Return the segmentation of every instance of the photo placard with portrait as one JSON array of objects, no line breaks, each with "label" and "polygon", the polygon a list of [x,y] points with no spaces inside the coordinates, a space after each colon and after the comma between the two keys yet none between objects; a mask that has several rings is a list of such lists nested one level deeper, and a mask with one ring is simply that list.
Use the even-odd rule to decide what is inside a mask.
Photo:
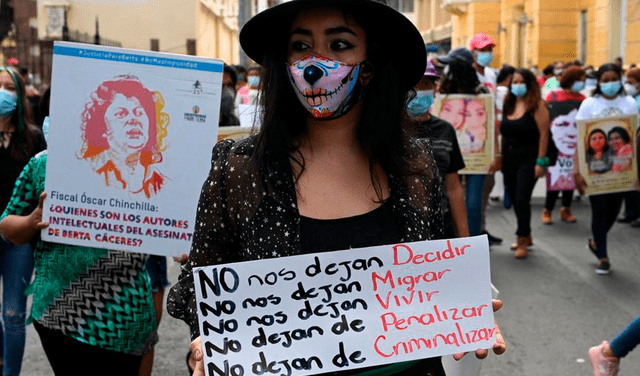
[{"label": "photo placard with portrait", "polygon": [[458,142],[466,168],[458,172],[462,174],[487,174],[494,157],[495,117],[495,109],[494,100],[492,94],[468,95],[457,94],[447,95],[437,94],[432,109],[432,114],[452,124],[456,132]]},{"label": "photo placard with portrait", "polygon": [[45,190],[48,195],[44,207],[43,219],[51,224],[42,233],[42,239],[51,242],[163,255],[178,255],[189,252],[199,194],[210,168],[211,151],[217,140],[221,94],[223,62],[215,59],[64,42],[55,42],[51,89],[50,122]]},{"label": "photo placard with portrait", "polygon": [[577,150],[579,163],[579,171],[587,182],[586,194],[590,195],[635,190],[636,186],[638,169],[636,157],[637,147],[635,142],[638,129],[638,115],[623,116],[584,120],[578,120],[578,146]]},{"label": "photo placard with portrait", "polygon": [[546,177],[546,185],[548,191],[559,191],[572,190],[576,189],[574,178],[574,156],[577,145],[578,134],[576,118],[581,102],[577,101],[563,101],[561,102],[552,102],[548,103],[551,121],[550,126],[550,135],[558,151],[557,159],[555,165],[548,167]]}]

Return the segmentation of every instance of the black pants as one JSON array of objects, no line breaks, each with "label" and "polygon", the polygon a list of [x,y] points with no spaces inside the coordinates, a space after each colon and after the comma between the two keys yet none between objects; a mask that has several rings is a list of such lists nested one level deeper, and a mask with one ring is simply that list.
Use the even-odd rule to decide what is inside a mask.
[{"label": "black pants", "polygon": [[121,376],[138,376],[142,356],[137,356],[104,349],[80,342],[56,330],[48,329],[34,320],[34,326],[40,338],[44,350],[55,375],[59,376],[74,375],[110,376],[114,375]]},{"label": "black pants", "polygon": [[607,257],[607,234],[614,224],[621,208],[624,193],[609,193],[607,194],[593,195],[589,197],[592,213],[592,229],[593,239],[597,248],[597,257],[600,259]]},{"label": "black pants", "polygon": [[546,195],[545,208],[550,211],[554,210],[555,203],[560,193],[562,192],[562,207],[570,208],[574,190],[565,190],[565,191],[547,191]]},{"label": "black pants", "polygon": [[527,236],[531,234],[531,207],[530,203],[533,190],[537,179],[534,172],[536,157],[522,153],[515,153],[513,154],[504,154],[502,171],[504,176],[504,182],[513,205],[517,220],[517,227],[516,234],[519,236]]},{"label": "black pants", "polygon": [[625,206],[624,214],[626,218],[631,218],[636,219],[640,214],[640,193],[636,191],[624,192],[623,194]]}]

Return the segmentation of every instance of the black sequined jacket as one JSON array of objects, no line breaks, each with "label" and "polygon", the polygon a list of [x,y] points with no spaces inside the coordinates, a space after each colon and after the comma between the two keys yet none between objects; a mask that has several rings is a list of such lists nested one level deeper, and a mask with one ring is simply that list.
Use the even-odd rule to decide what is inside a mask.
[{"label": "black sequined jacket", "polygon": [[[197,210],[195,230],[188,262],[183,268],[178,281],[170,290],[167,301],[167,307],[169,314],[184,321],[190,326],[192,340],[199,336],[199,329],[192,272],[193,267],[296,255],[302,253],[300,235],[300,217],[291,167],[285,164],[267,173],[261,170],[252,157],[258,139],[254,136],[238,142],[228,140],[218,143],[213,149],[210,173],[202,188]],[[416,139],[408,149],[410,153],[409,159],[412,169],[420,172],[401,177],[389,176],[390,196],[394,215],[402,231],[401,243],[439,238],[442,232],[442,209],[437,168],[428,141]]]}]

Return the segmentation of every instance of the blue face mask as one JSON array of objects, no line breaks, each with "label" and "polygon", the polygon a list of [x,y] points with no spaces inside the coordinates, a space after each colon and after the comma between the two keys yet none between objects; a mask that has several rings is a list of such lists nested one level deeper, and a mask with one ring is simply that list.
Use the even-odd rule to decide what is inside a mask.
[{"label": "blue face mask", "polygon": [[46,116],[43,121],[42,129],[45,140],[45,142],[49,143],[49,118],[50,117]]},{"label": "blue face mask", "polygon": [[260,76],[248,76],[247,79],[248,84],[252,87],[258,87],[260,83]]},{"label": "blue face mask", "polygon": [[512,84],[511,87],[511,92],[514,96],[519,97],[523,97],[527,94],[527,89],[526,84],[522,83],[523,84]]},{"label": "blue face mask", "polygon": [[622,85],[620,81],[611,81],[613,82],[609,82],[601,84],[600,83],[600,88],[603,94],[610,97],[616,96],[622,87]]},{"label": "blue face mask", "polygon": [[585,87],[585,81],[575,81],[573,85],[572,86],[571,90],[576,93],[582,91]]},{"label": "blue face mask", "polygon": [[493,53],[491,52],[480,52],[480,50],[477,54],[476,61],[478,64],[485,67],[489,65],[493,60]]},{"label": "blue face mask", "polygon": [[434,100],[434,91],[432,90],[416,91],[416,96],[407,104],[407,109],[409,116],[414,117],[418,117],[423,115],[427,113],[432,105]]},{"label": "blue face mask", "polygon": [[17,106],[17,95],[12,92],[8,91],[4,89],[0,89],[0,117],[3,117],[9,115],[14,112]]}]

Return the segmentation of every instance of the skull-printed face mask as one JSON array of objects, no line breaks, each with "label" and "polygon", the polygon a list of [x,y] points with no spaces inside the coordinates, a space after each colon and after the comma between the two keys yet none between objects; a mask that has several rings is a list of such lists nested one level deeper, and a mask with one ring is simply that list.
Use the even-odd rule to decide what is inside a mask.
[{"label": "skull-printed face mask", "polygon": [[298,98],[303,105],[315,118],[328,120],[339,117],[348,112],[355,104],[359,98],[360,92],[356,86],[361,64],[347,64],[316,54],[310,54],[293,63],[287,65],[290,79]]}]

